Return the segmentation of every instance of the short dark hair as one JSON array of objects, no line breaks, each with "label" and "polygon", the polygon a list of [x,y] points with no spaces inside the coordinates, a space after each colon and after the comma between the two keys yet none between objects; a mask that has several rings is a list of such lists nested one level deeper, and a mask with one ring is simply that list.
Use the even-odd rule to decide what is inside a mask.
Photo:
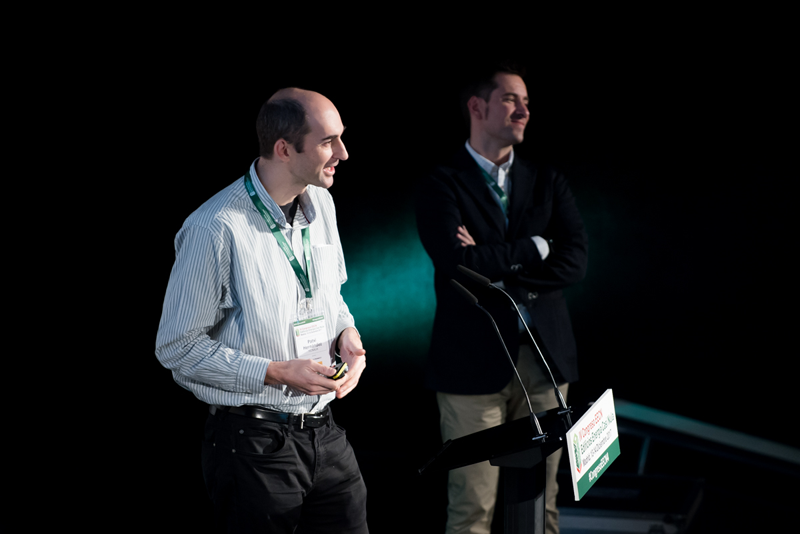
[{"label": "short dark hair", "polygon": [[290,98],[284,98],[265,102],[257,116],[256,127],[260,148],[260,156],[270,160],[273,155],[275,143],[280,139],[284,139],[287,143],[291,144],[298,153],[303,153],[303,139],[311,130],[304,107],[298,100]]},{"label": "short dark hair", "polygon": [[502,73],[516,75],[524,79],[525,73],[525,67],[512,60],[504,60],[499,62],[488,64],[475,70],[468,80],[463,89],[461,95],[461,109],[467,124],[470,125],[470,116],[467,104],[472,96],[477,96],[488,102],[491,94],[498,86],[495,80],[496,75]]}]

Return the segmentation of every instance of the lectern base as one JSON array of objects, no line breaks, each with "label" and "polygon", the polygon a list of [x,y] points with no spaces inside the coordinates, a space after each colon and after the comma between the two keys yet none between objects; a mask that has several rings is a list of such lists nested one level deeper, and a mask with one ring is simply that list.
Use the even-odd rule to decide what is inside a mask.
[{"label": "lectern base", "polygon": [[541,462],[531,468],[502,467],[504,481],[504,533],[509,534],[520,534],[524,533],[545,534],[545,489],[546,483],[545,468],[546,462]]}]

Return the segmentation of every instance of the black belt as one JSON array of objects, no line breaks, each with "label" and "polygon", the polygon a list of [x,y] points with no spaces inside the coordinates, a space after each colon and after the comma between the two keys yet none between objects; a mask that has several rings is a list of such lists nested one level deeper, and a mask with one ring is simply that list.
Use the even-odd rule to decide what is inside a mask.
[{"label": "black belt", "polygon": [[317,428],[327,425],[330,419],[330,411],[327,406],[322,412],[312,414],[312,413],[293,414],[276,412],[252,406],[229,407],[225,406],[209,405],[209,412],[214,416],[218,412],[225,412],[245,416],[262,420],[286,424],[297,424],[302,429],[306,427],[313,428]]}]

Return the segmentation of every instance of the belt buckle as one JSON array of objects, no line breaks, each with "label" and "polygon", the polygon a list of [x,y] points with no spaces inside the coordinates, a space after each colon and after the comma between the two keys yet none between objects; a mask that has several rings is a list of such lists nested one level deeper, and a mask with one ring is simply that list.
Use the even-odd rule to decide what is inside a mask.
[{"label": "belt buckle", "polygon": [[301,413],[301,422],[300,429],[302,430],[304,427],[304,421],[305,413]]}]

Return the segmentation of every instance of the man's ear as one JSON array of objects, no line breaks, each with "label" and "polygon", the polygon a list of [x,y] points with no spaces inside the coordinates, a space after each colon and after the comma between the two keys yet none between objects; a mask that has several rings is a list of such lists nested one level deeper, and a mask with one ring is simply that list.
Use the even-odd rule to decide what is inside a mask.
[{"label": "man's ear", "polygon": [[470,116],[475,119],[481,120],[485,118],[485,110],[487,102],[478,96],[474,95],[470,97],[467,103],[467,106]]},{"label": "man's ear", "polygon": [[288,161],[290,158],[290,144],[286,140],[281,138],[275,144],[273,148],[275,156],[279,159],[284,162]]}]

